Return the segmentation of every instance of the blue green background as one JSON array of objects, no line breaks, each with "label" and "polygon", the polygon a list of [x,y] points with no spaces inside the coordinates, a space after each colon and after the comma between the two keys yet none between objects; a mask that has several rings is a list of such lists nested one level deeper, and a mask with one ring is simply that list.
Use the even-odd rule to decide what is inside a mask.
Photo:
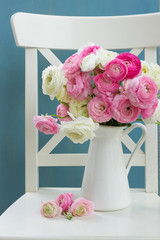
[{"label": "blue green background", "polygon": [[[82,16],[107,16],[133,14],[139,14],[157,12],[159,11],[159,0],[153,0],[93,0],[29,0],[25,1],[19,0],[0,0],[0,119],[1,123],[0,136],[0,214],[11,204],[24,193],[25,185],[25,180],[24,175],[25,171],[24,148],[25,141],[24,134],[24,48],[16,48],[10,24],[10,17],[17,12],[24,12],[55,15]],[[83,175],[84,167],[69,167],[49,168],[40,168],[40,186],[61,186],[80,187]],[[48,97],[43,95],[41,91],[41,72],[49,63],[39,54],[39,113],[55,113],[56,102],[50,101]],[[144,167],[137,168],[132,167],[129,177],[130,187],[145,187],[144,177]],[[88,144],[80,145],[71,144],[70,140],[64,139],[60,145],[54,150],[57,152],[87,152]],[[73,52],[70,51],[56,51],[57,56],[63,61]],[[50,138],[40,133],[40,148]],[[136,130],[132,135],[136,142],[140,133]],[[96,33],[96,29],[92,30]]]}]

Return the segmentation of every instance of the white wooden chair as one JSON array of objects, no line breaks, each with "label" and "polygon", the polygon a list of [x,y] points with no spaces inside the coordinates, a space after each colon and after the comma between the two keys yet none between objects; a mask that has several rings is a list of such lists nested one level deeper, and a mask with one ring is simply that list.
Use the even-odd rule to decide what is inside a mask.
[{"label": "white wooden chair", "polygon": [[[157,126],[147,126],[148,130],[148,135],[146,141],[146,149],[145,154],[140,150],[135,159],[134,166],[145,166],[146,189],[131,190],[132,201],[132,205],[124,210],[112,212],[95,212],[94,217],[78,218],[74,218],[72,222],[60,217],[53,219],[43,218],[40,214],[40,202],[43,200],[54,199],[61,193],[72,191],[76,197],[80,195],[80,189],[43,188],[39,189],[38,182],[38,168],[41,166],[81,166],[85,165],[86,159],[86,154],[50,154],[53,148],[62,140],[63,136],[59,134],[55,136],[38,152],[38,142],[37,131],[34,127],[32,122],[33,116],[38,114],[37,109],[38,104],[37,77],[37,54],[38,50],[51,64],[60,64],[59,59],[48,49],[77,49],[81,46],[91,41],[100,45],[107,49],[126,49],[134,48],[130,51],[137,55],[144,49],[145,55],[145,59],[149,62],[156,62],[157,58],[156,46],[160,46],[160,13],[130,16],[112,17],[75,17],[53,16],[40,15],[24,13],[17,13],[12,16],[11,23],[16,43],[18,47],[25,47],[26,51],[26,106],[25,110],[26,116],[26,193],[4,212],[0,218],[0,239],[7,240],[12,239],[16,240],[39,239],[47,240],[52,239],[56,240],[69,239],[79,240],[94,239],[98,240],[103,239],[160,239],[160,200],[158,196],[158,158],[157,135]],[[123,140],[124,144],[132,151],[134,143],[130,137],[126,136]],[[128,160],[129,154],[124,156],[124,160]]]}]

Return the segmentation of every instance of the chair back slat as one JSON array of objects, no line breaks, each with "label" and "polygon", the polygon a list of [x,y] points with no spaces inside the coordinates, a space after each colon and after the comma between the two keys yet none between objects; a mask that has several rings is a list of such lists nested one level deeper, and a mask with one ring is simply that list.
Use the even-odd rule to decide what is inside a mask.
[{"label": "chair back slat", "polygon": [[38,187],[39,187],[38,178],[37,158],[38,146],[38,136],[37,131],[34,126],[33,123],[33,116],[39,115],[38,114],[38,74],[37,49],[33,49],[27,48],[25,52],[25,160],[26,158],[25,165],[25,188],[26,192],[31,191],[37,191]]},{"label": "chair back slat", "polygon": [[[132,138],[127,135],[126,135],[122,137],[122,141],[123,143],[128,149],[129,150],[132,152],[134,149],[136,145],[136,144],[132,139]],[[144,153],[140,148],[137,152],[141,154],[145,154]]]},{"label": "chair back slat", "polygon": [[59,133],[55,135],[42,147],[43,148],[39,151],[39,155],[42,154],[50,154],[51,151],[62,141],[65,136],[64,137],[63,133]]},{"label": "chair back slat", "polygon": [[155,27],[160,20],[160,13],[137,15],[108,17],[74,17],[56,16],[22,13],[17,13],[12,16],[11,22],[17,46],[22,47],[48,48],[53,49],[77,49],[88,42],[93,42],[99,44],[104,48],[113,49],[137,48],[159,46],[160,44],[160,27]]},{"label": "chair back slat", "polygon": [[[147,125],[148,135],[146,139],[146,159],[145,178],[146,188],[146,192],[153,192],[158,193],[158,129],[157,125]],[[150,63],[156,63],[157,61],[157,48],[153,47],[155,48],[145,48],[145,60]]]},{"label": "chair back slat", "polygon": [[[48,166],[85,166],[86,164],[87,158],[87,154],[39,154],[38,152],[37,157],[37,167]],[[145,154],[136,154],[134,161],[132,166],[145,166]],[[125,166],[126,166],[130,156],[130,154],[124,154],[123,157]]]},{"label": "chair back slat", "polygon": [[38,49],[39,52],[47,59],[50,64],[54,65],[58,66],[57,65],[61,64],[61,62],[56,56],[50,49]]},{"label": "chair back slat", "polygon": [[143,48],[134,48],[132,49],[131,49],[130,53],[131,53],[137,56],[141,54],[140,53],[145,49]]},{"label": "chair back slat", "polygon": [[158,138],[158,132],[157,125],[147,125],[148,137],[147,135],[145,147],[146,158],[145,179],[145,184],[146,192],[153,192],[158,193],[158,142],[157,144]]}]

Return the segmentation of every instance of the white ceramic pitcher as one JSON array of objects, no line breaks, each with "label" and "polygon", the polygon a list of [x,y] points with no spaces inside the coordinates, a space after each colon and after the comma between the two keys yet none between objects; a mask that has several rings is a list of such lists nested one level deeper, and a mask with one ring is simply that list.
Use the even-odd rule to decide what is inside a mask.
[{"label": "white ceramic pitcher", "polygon": [[[96,136],[90,143],[87,163],[84,174],[82,186],[82,197],[95,202],[95,210],[100,211],[111,211],[125,208],[131,204],[130,190],[129,189],[128,178],[127,176],[133,161],[133,156],[140,147],[144,141],[147,130],[144,125],[139,123],[135,123],[124,131],[124,127],[100,126],[96,132]],[[126,167],[126,169],[124,165],[123,154],[121,140],[122,135],[127,134],[137,127],[140,127],[142,130],[142,135],[131,155]]]}]

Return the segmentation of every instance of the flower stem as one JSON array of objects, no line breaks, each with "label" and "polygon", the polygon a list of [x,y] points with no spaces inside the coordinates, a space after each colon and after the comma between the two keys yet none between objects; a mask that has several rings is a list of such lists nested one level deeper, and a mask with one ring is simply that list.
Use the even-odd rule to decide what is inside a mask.
[{"label": "flower stem", "polygon": [[144,121],[141,119],[137,119],[137,121],[142,121],[140,122]]},{"label": "flower stem", "polygon": [[72,218],[72,213],[69,213],[64,211],[62,214],[69,220],[73,219]]},{"label": "flower stem", "polygon": [[61,117],[55,114],[53,114],[49,116],[56,117],[62,119],[69,117],[69,115],[67,115],[63,117]]},{"label": "flower stem", "polygon": [[59,101],[60,103],[68,107],[69,107],[69,104],[66,103],[62,101]]}]

